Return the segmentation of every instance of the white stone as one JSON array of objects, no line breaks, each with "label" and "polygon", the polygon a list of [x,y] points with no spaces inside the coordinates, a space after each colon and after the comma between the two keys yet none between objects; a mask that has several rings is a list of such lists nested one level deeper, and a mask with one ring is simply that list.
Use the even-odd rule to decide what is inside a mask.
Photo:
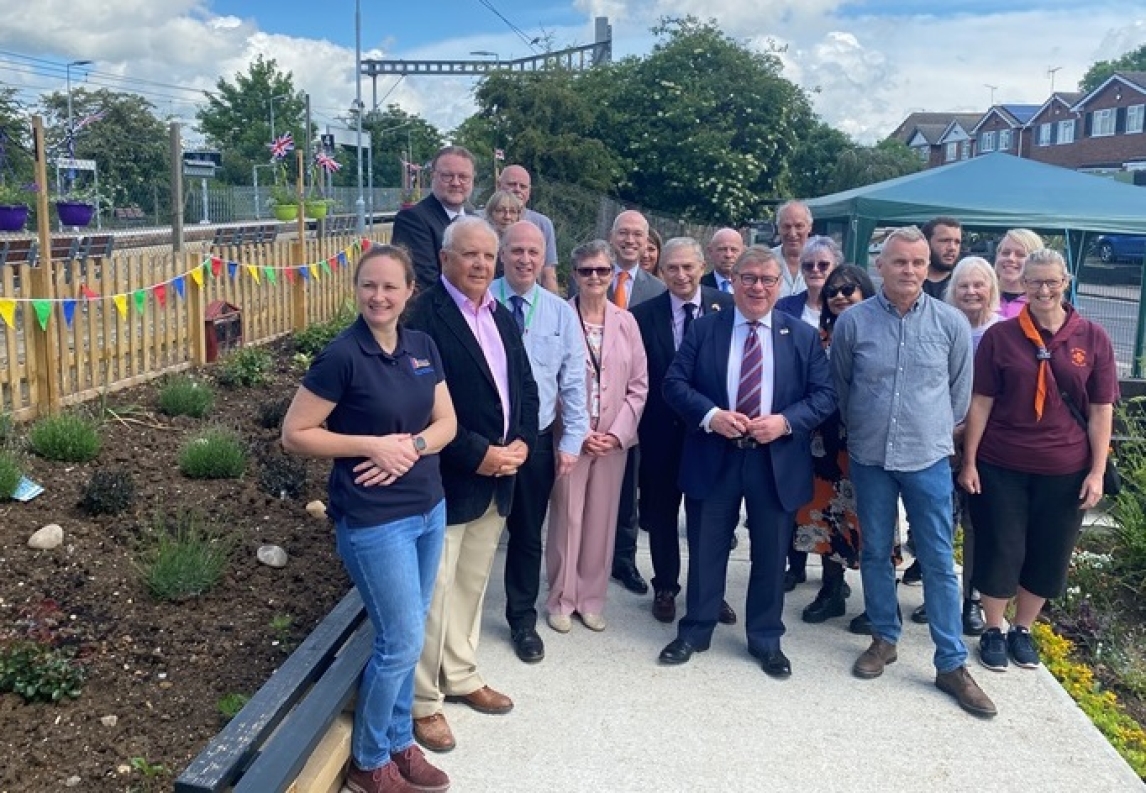
[{"label": "white stone", "polygon": [[81,777],[74,775],[67,778],[65,782],[65,786],[69,788],[76,787],[82,782]]},{"label": "white stone", "polygon": [[61,526],[57,524],[48,524],[39,529],[29,538],[28,543],[29,547],[37,549],[46,550],[57,548],[63,543],[64,537],[64,532]]},{"label": "white stone", "polygon": [[321,500],[315,500],[308,503],[305,508],[308,514],[317,519],[323,520],[326,519],[327,511],[325,506]]},{"label": "white stone", "polygon": [[100,718],[100,722],[106,727],[115,727],[118,722],[118,717],[114,715],[108,715]]},{"label": "white stone", "polygon": [[286,566],[288,560],[288,556],[285,550],[279,546],[271,545],[262,545],[257,552],[257,558],[262,563],[273,568],[282,568]]}]

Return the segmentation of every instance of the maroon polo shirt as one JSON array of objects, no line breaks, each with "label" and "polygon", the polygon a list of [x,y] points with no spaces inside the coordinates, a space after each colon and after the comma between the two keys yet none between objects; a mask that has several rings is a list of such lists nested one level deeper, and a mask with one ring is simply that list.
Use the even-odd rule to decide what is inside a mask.
[{"label": "maroon polo shirt", "polygon": [[979,461],[1022,472],[1049,475],[1070,474],[1090,467],[1090,450],[1087,436],[1058,393],[1064,389],[1085,418],[1090,404],[1113,404],[1119,397],[1116,363],[1110,338],[1100,326],[1083,318],[1069,305],[1067,320],[1055,335],[1039,328],[1051,356],[1042,420],[1037,420],[1034,409],[1038,364],[1036,346],[1024,336],[1017,318],[996,323],[985,332],[975,357],[973,393],[995,399],[977,455]]}]

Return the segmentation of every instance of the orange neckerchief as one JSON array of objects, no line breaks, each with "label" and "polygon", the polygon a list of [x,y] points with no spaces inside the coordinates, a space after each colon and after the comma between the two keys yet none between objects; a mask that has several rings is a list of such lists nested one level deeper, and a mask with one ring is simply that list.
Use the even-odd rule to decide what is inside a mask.
[{"label": "orange neckerchief", "polygon": [[1038,350],[1038,368],[1034,408],[1037,420],[1041,420],[1047,392],[1047,378],[1050,355],[1045,343],[1032,318],[1029,305],[1024,305],[1018,316],[1018,321],[1023,334]]}]

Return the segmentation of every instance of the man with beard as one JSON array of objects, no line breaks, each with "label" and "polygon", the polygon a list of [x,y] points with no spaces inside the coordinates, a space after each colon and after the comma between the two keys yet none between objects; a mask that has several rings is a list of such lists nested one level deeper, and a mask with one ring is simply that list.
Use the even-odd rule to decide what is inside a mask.
[{"label": "man with beard", "polygon": [[946,216],[939,216],[926,223],[921,229],[930,247],[930,262],[926,279],[923,284],[923,291],[930,296],[943,301],[954,268],[961,256],[962,230],[960,220]]}]

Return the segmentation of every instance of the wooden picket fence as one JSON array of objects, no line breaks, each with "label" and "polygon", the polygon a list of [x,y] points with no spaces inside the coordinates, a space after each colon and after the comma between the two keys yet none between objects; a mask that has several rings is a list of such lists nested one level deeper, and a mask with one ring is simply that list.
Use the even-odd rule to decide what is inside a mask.
[{"label": "wooden picket fence", "polygon": [[[221,300],[240,308],[244,345],[261,344],[334,316],[346,301],[353,298],[352,273],[359,237],[343,235],[182,251],[176,255],[168,248],[130,249],[80,263],[53,262],[50,269],[23,265],[0,267],[0,359],[0,410],[16,420],[25,420],[206,362],[206,307]],[[374,242],[389,241],[388,226],[367,235]],[[327,262],[344,252],[347,266]],[[48,316],[43,328],[34,299]],[[189,274],[200,267],[201,285]],[[183,275],[182,296],[174,284]],[[296,268],[309,264],[307,278]]]}]

